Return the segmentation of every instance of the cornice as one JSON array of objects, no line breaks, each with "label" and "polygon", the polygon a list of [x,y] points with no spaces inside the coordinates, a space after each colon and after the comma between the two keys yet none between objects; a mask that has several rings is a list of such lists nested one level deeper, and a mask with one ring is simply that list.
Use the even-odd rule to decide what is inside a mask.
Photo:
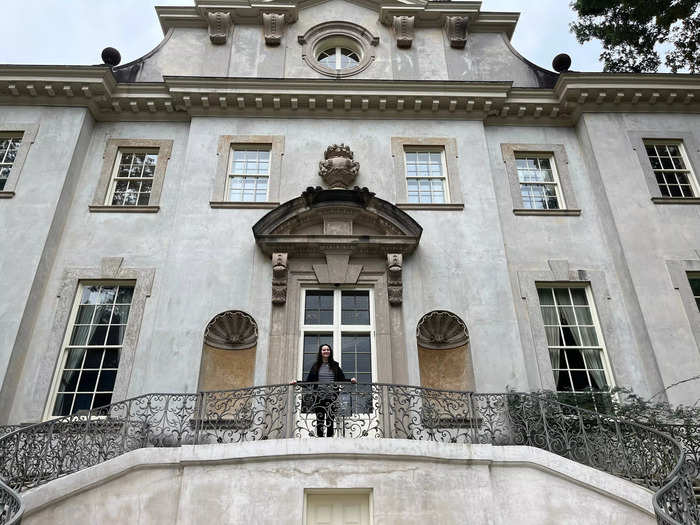
[{"label": "cornice", "polygon": [[650,113],[700,113],[700,75],[647,74],[563,73],[553,89],[517,88],[510,82],[414,81],[343,79],[298,79],[167,77],[160,83],[117,83],[109,68],[102,66],[30,66],[0,65],[0,106],[43,106],[86,107],[97,121],[185,121],[198,116],[231,116],[292,118],[391,119],[436,119],[481,120],[490,125],[552,125],[571,126],[585,113],[615,112]]}]

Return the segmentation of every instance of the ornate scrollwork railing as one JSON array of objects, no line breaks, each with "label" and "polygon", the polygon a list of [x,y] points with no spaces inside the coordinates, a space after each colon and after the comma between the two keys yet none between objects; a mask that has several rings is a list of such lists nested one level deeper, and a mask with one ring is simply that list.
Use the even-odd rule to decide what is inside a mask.
[{"label": "ornate scrollwork railing", "polygon": [[[331,435],[352,438],[398,438],[454,443],[534,446],[632,481],[655,491],[654,504],[659,523],[676,525],[700,522],[683,449],[676,440],[653,429],[606,414],[589,411],[541,396],[518,393],[491,394],[437,390],[390,384],[333,384],[299,383],[292,385],[271,385],[231,391],[203,392],[196,394],[148,394],[87,412],[83,412],[22,428],[0,437],[0,476],[12,489],[0,488],[0,496],[27,489],[140,448],[238,442]],[[8,515],[16,517],[21,511],[14,506]],[[0,524],[13,523],[10,518],[2,518]]]}]

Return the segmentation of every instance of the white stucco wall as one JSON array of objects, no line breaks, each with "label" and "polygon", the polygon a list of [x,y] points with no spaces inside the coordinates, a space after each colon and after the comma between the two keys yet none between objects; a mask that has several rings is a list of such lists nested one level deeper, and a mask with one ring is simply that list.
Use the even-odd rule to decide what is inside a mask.
[{"label": "white stucco wall", "polygon": [[24,497],[27,510],[23,523],[30,525],[107,523],[122,524],[190,524],[194,523],[299,525],[303,519],[304,489],[372,489],[374,525],[434,523],[449,524],[467,523],[495,525],[517,523],[531,525],[572,523],[597,525],[654,524],[650,491],[625,481],[534,448],[443,444],[401,440],[304,439],[166,449],[142,449],[27,492]]}]

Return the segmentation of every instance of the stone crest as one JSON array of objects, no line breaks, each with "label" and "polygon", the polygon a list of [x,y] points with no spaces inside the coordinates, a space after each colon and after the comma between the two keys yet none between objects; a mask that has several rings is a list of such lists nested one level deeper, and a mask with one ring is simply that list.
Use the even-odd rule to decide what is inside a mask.
[{"label": "stone crest", "polygon": [[359,172],[360,162],[354,161],[354,155],[349,146],[342,144],[339,145],[335,144],[327,148],[324,155],[325,160],[319,162],[319,175],[325,181],[329,188],[338,188],[347,189],[353,183]]}]

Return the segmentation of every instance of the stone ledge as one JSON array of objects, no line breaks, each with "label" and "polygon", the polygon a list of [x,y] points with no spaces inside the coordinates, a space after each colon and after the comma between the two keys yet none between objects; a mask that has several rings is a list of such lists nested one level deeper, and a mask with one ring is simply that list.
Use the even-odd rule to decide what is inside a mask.
[{"label": "stone ledge", "polygon": [[89,212],[106,212],[119,213],[123,212],[132,213],[156,213],[160,210],[160,206],[126,206],[94,205],[89,205]]},{"label": "stone ledge", "polygon": [[0,191],[0,199],[8,199],[14,197],[15,193],[14,191]]},{"label": "stone ledge", "polygon": [[464,210],[464,203],[424,203],[426,204],[418,203],[397,203],[396,206],[401,209],[406,210],[428,210],[455,211],[460,211]]},{"label": "stone ledge", "polygon": [[673,197],[654,197],[650,200],[655,204],[696,204],[694,205],[700,204],[700,198],[695,198]]},{"label": "stone ledge", "polygon": [[228,201],[210,201],[210,207],[216,209],[273,209],[279,206],[280,202],[250,202]]},{"label": "stone ledge", "polygon": [[202,466],[211,468],[216,465],[292,461],[301,459],[325,461],[332,458],[336,459],[400,461],[442,464],[449,463],[465,466],[512,467],[529,467],[555,476],[568,482],[598,493],[636,509],[653,519],[652,492],[628,481],[537,448],[522,446],[503,446],[442,443],[401,439],[319,439],[303,439],[285,439],[228,444],[190,445],[177,448],[146,448],[136,450],[100,464],[69,475],[22,493],[27,516],[67,498],[97,487],[133,471],[152,468],[167,467],[177,469]]},{"label": "stone ledge", "polygon": [[568,209],[546,210],[542,210],[522,208],[514,208],[513,211],[514,215],[525,216],[525,215],[540,216],[581,216],[581,209]]}]

